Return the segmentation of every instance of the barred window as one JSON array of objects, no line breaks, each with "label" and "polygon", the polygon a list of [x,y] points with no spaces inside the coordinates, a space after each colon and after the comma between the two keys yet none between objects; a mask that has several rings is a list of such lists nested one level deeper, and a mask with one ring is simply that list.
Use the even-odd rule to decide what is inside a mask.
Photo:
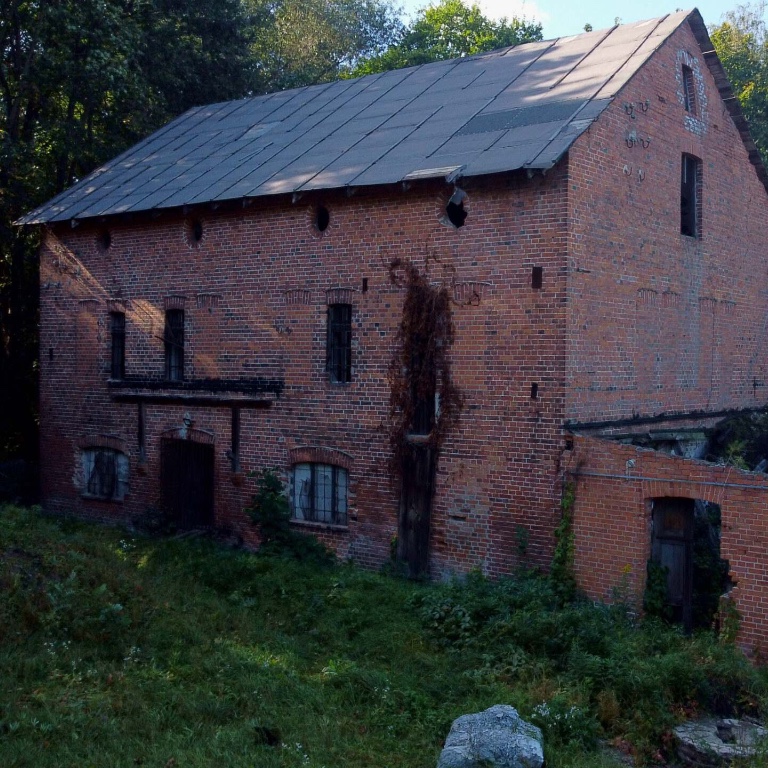
[{"label": "barred window", "polygon": [[351,382],[352,305],[348,304],[332,304],[328,306],[327,323],[326,368],[333,383],[346,383]]},{"label": "barred window", "polygon": [[691,155],[682,154],[681,178],[680,230],[683,235],[697,238],[701,236],[701,216],[702,164],[701,160]]},{"label": "barred window", "polygon": [[97,499],[123,501],[128,485],[128,460],[126,455],[114,449],[102,448],[90,448],[82,451],[83,486],[82,491],[84,496]]},{"label": "barred window", "polygon": [[170,309],[165,312],[165,377],[171,381],[183,381],[184,377],[184,309]]},{"label": "barred window", "polygon": [[112,379],[120,380],[125,377],[125,314],[121,312],[110,312],[110,319],[111,347],[111,358],[110,375]]},{"label": "barred window", "polygon": [[341,525],[347,525],[348,475],[347,470],[338,466],[315,463],[302,463],[294,465],[292,475],[292,517],[297,520],[301,520]]}]

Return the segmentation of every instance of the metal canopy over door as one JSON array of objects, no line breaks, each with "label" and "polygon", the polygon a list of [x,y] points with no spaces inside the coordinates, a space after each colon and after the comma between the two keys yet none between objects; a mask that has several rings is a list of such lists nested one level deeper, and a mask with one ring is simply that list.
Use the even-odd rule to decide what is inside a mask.
[{"label": "metal canopy over door", "polygon": [[176,525],[181,528],[193,528],[211,526],[213,521],[214,445],[188,440],[164,438],[161,444],[161,475],[163,508]]},{"label": "metal canopy over door", "polygon": [[683,498],[662,498],[654,500],[653,515],[652,559],[667,569],[668,599],[673,619],[681,624],[689,632],[692,628],[693,560],[694,500]]}]

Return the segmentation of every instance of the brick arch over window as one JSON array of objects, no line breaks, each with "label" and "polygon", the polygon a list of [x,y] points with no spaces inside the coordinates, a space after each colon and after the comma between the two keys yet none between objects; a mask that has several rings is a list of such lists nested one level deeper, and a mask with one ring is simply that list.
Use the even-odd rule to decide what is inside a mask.
[{"label": "brick arch over window", "polygon": [[303,446],[292,449],[289,453],[290,465],[301,463],[314,463],[334,465],[350,470],[354,461],[350,455],[338,450],[326,447],[308,446]]},{"label": "brick arch over window", "polygon": [[342,304],[347,304],[352,305],[356,289],[343,287],[334,287],[326,290],[326,301],[327,305]]},{"label": "brick arch over window", "polygon": [[123,453],[127,453],[126,446],[126,441],[122,438],[116,435],[104,434],[93,434],[86,435],[78,439],[77,443],[77,447],[81,449],[96,448],[102,448],[111,449]]}]

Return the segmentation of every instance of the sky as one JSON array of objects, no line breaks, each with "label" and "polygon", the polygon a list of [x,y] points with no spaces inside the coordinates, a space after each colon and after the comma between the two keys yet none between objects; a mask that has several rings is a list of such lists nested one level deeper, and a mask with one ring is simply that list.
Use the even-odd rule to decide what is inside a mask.
[{"label": "sky", "polygon": [[[589,22],[594,30],[613,26],[618,15],[620,22],[627,23],[662,16],[680,9],[687,10],[697,6],[708,28],[721,22],[725,13],[735,9],[737,5],[744,4],[744,0],[701,0],[696,4],[682,4],[660,0],[642,0],[629,5],[603,0],[475,0],[487,17],[495,18],[515,16],[542,23],[544,39],[579,34]],[[429,4],[428,0],[400,0],[404,7],[406,17],[415,11]],[[470,5],[472,0],[463,0]]]}]

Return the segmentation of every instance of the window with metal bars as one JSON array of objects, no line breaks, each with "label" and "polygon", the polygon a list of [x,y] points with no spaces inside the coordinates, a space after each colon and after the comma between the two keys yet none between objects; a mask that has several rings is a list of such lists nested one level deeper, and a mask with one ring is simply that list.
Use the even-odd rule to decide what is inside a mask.
[{"label": "window with metal bars", "polygon": [[183,381],[184,377],[184,309],[170,309],[165,312],[165,377],[171,381]]},{"label": "window with metal bars", "polygon": [[111,353],[110,378],[121,381],[125,376],[125,341],[126,321],[125,314],[121,312],[110,312]]},{"label": "window with metal bars", "polygon": [[292,519],[340,525],[347,525],[348,479],[348,471],[342,467],[317,463],[302,463],[294,465],[292,475]]},{"label": "window with metal bars", "polygon": [[329,304],[327,311],[326,368],[333,383],[347,383],[351,381],[352,323],[352,306],[348,304]]},{"label": "window with metal bars", "polygon": [[691,155],[682,154],[681,177],[680,232],[684,235],[697,238],[701,237],[701,218],[702,166],[701,160]]},{"label": "window with metal bars", "polygon": [[83,450],[82,455],[83,485],[83,496],[104,500],[123,500],[127,489],[128,465],[127,457],[122,453],[116,450],[107,448],[92,448]]}]

